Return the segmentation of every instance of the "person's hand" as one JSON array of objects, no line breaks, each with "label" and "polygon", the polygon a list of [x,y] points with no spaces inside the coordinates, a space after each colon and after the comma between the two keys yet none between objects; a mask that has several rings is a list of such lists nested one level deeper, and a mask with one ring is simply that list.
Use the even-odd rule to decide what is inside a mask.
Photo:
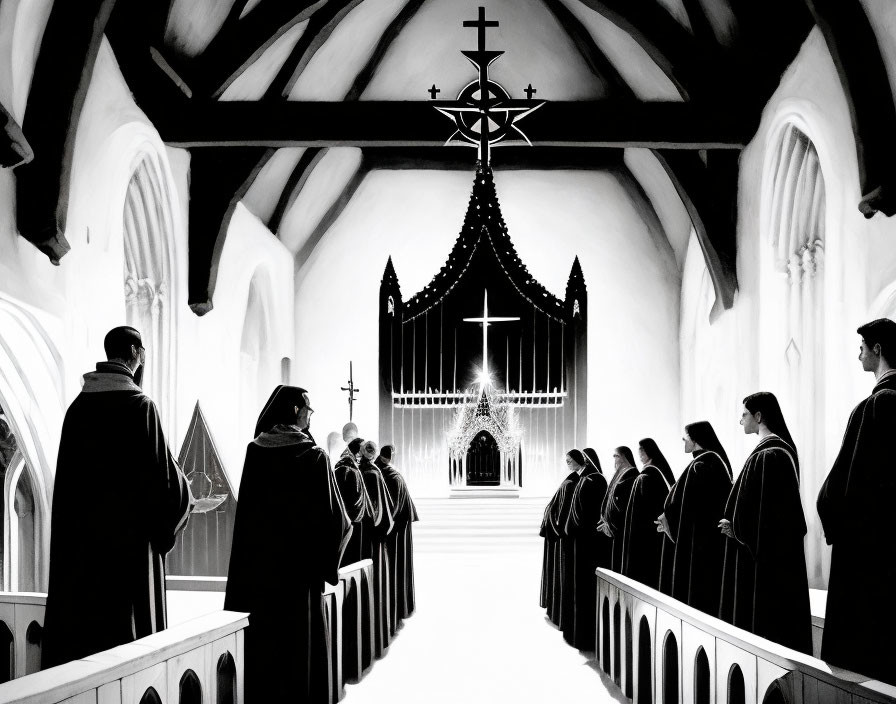
[{"label": "person's hand", "polygon": [[723,535],[729,538],[735,538],[731,522],[727,519],[723,519],[719,522],[718,526]]},{"label": "person's hand", "polygon": [[613,538],[613,532],[609,525],[602,521],[598,525],[598,530],[602,533],[608,537]]},{"label": "person's hand", "polygon": [[671,538],[671,534],[670,529],[667,518],[666,519],[665,514],[661,514],[654,522],[657,527],[657,532],[664,533]]}]

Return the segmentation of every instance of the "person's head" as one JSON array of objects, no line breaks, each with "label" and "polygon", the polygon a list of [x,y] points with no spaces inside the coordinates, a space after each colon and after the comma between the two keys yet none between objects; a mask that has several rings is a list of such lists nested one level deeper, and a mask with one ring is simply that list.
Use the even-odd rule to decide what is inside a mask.
[{"label": "person's head", "polygon": [[395,446],[390,444],[386,444],[381,448],[379,452],[379,456],[384,460],[389,463],[393,461],[395,454]]},{"label": "person's head", "polygon": [[376,442],[372,440],[366,440],[361,446],[361,453],[364,458],[371,462],[375,460],[378,454],[378,446]]},{"label": "person's head", "polygon": [[726,453],[721,444],[711,424],[707,421],[699,421],[685,425],[685,432],[683,438],[685,442],[685,452],[693,452],[701,450],[706,450],[714,452],[722,458],[726,466],[730,469],[730,463]]},{"label": "person's head", "polygon": [[348,442],[348,450],[357,458],[359,458],[361,453],[361,448],[364,442],[364,438],[357,437]]},{"label": "person's head", "polygon": [[757,392],[743,399],[744,406],[740,422],[746,434],[758,433],[762,427],[777,435],[790,444],[794,444],[777,399],[772,392]]},{"label": "person's head", "polygon": [[630,448],[626,446],[620,446],[615,448],[613,454],[615,469],[618,471],[627,469],[634,466],[634,457]]},{"label": "person's head", "polygon": [[597,471],[602,473],[601,465],[597,454],[594,448],[589,448],[584,449],[583,453],[587,461],[590,461]]},{"label": "person's head", "polygon": [[304,430],[310,427],[310,417],[313,412],[307,390],[296,386],[278,385],[269,398],[260,415],[255,430],[256,437],[264,432],[268,432],[277,425],[295,425]]},{"label": "person's head", "polygon": [[585,465],[586,461],[582,452],[577,449],[571,449],[566,455],[565,459],[567,467],[570,471],[580,471]]},{"label": "person's head", "polygon": [[644,466],[650,464],[662,469],[668,468],[669,466],[667,461],[654,439],[650,438],[644,438],[639,441],[638,449],[640,460]]},{"label": "person's head", "polygon": [[891,368],[896,362],[896,322],[886,318],[881,318],[860,326],[856,331],[862,338],[859,357],[864,371],[877,372],[880,368],[882,360],[886,368]]},{"label": "person's head", "polygon": [[145,362],[145,348],[143,347],[141,333],[136,329],[129,326],[119,326],[109,331],[104,338],[104,348],[107,360],[121,362],[127,365],[133,372]]}]

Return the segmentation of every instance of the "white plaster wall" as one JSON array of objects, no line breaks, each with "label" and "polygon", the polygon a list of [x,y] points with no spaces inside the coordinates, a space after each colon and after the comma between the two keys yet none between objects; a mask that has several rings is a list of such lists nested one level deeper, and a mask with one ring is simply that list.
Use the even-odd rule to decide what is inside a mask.
[{"label": "white plaster wall", "polygon": [[[744,438],[737,424],[742,397],[758,389],[774,390],[784,374],[784,355],[769,342],[767,332],[783,314],[780,303],[759,284],[772,259],[766,221],[769,157],[780,129],[790,120],[809,136],[817,149],[826,188],[824,338],[816,342],[823,351],[825,404],[817,456],[825,458],[818,466],[801,468],[805,484],[818,485],[826,475],[839,448],[848,415],[856,403],[870,392],[874,379],[863,373],[857,360],[859,339],[854,330],[861,324],[884,314],[896,318],[896,306],[891,296],[896,275],[896,221],[879,214],[867,221],[857,209],[860,198],[855,146],[847,104],[833,63],[820,31],[814,29],[763,112],[760,128],[741,158],[737,263],[739,290],[734,307],[710,324],[707,311],[694,310],[705,267],[690,260],[699,256],[692,244],[685,267],[682,297],[682,423],[698,415],[713,421],[737,471],[756,440]],[[892,80],[896,72],[896,9],[891,3],[865,2]],[[815,541],[826,576],[829,555],[818,532],[809,538]],[[803,496],[808,518],[813,523],[814,496]],[[808,429],[790,426],[797,443]],[[691,316],[697,316],[692,328],[684,323]]]},{"label": "white plaster wall", "polygon": [[[530,272],[552,292],[562,297],[574,255],[579,255],[589,293],[589,440],[607,465],[614,445],[635,443],[645,435],[653,435],[664,449],[679,437],[676,422],[679,395],[678,324],[680,276],[669,244],[660,247],[641,214],[611,174],[556,172],[496,172],[498,195],[513,242]],[[353,414],[362,436],[378,433],[377,377],[378,291],[387,257],[391,254],[405,299],[423,287],[444,263],[462,224],[472,183],[472,172],[373,172],[363,182],[351,203],[322,239],[297,277],[295,381],[315,394],[315,432],[320,436],[340,428],[348,419],[347,403],[339,388],[347,379],[349,359],[353,361],[356,384],[362,389]]]},{"label": "white plaster wall", "polygon": [[[125,321],[124,287],[123,210],[129,179],[139,161],[147,155],[157,163],[166,185],[175,222],[170,238],[175,261],[171,289],[177,324],[178,393],[171,406],[176,422],[168,443],[175,455],[179,452],[195,402],[199,399],[233,484],[238,487],[245,445],[254,429],[240,422],[233,381],[239,373],[240,347],[250,280],[261,271],[269,342],[266,352],[270,378],[255,380],[260,393],[268,394],[280,380],[281,358],[291,357],[294,341],[292,303],[294,289],[292,256],[256,217],[238,205],[221,258],[213,311],[199,319],[187,308],[187,221],[189,153],[166,148],[130,94],[107,42],[102,43],[76,136],[66,233],[72,248],[57,267],[17,234],[14,217],[15,171],[0,170],[0,298],[25,316],[32,329],[16,336],[5,334],[4,375],[26,375],[33,392],[25,391],[27,384],[7,385],[8,395],[20,388],[22,397],[6,403],[18,411],[12,421],[20,427],[34,426],[33,437],[42,442],[49,467],[41,476],[46,485],[42,490],[50,495],[63,410],[80,391],[80,377],[103,357],[102,340],[108,329]],[[15,34],[0,33],[0,65],[13,68],[0,71],[0,96],[24,110],[39,33],[32,23],[16,21]],[[3,2],[4,18],[15,7],[21,17],[46,16],[42,3],[23,0],[19,4]],[[49,352],[39,359],[27,344],[16,344],[30,335],[41,340]],[[59,378],[55,386],[43,380]]]}]

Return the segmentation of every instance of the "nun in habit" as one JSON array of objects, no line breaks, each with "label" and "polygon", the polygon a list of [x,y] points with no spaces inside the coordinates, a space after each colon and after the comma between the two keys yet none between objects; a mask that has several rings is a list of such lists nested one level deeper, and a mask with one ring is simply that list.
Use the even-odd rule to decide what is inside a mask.
[{"label": "nun in habit", "polygon": [[[277,386],[259,417],[254,442],[248,444],[236,514],[224,609],[249,613],[249,625],[245,632],[245,698],[251,702],[288,701],[327,702],[331,686],[326,675],[330,640],[322,599],[324,581],[337,585],[339,562],[352,530],[325,451],[316,445],[308,429],[312,411],[306,390],[291,386]],[[272,494],[290,488],[288,503],[272,502]]]},{"label": "nun in habit", "polygon": [[640,474],[634,464],[634,457],[629,447],[621,446],[615,449],[613,454],[616,472],[607,490],[601,509],[601,520],[597,527],[603,534],[612,539],[612,555],[610,568],[617,573],[623,573],[623,555],[625,518],[633,484]]},{"label": "nun in habit", "polygon": [[583,466],[576,461],[581,457],[580,451],[573,449],[566,454],[565,461],[569,474],[565,477],[546,510],[546,521],[543,528],[548,541],[553,544],[553,563],[551,573],[551,597],[547,607],[549,617],[555,625],[562,628],[563,600],[570,598],[572,587],[572,562],[569,553],[571,541],[565,537],[565,525],[575,487],[579,479],[579,469]]}]

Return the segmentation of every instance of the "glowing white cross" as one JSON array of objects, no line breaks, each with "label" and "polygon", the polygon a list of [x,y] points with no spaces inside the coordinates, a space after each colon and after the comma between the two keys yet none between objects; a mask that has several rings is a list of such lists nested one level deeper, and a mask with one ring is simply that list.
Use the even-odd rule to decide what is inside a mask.
[{"label": "glowing white cross", "polygon": [[483,342],[482,357],[482,370],[481,379],[483,384],[490,381],[488,366],[488,355],[487,351],[488,337],[487,327],[492,323],[499,322],[519,321],[520,317],[489,317],[488,313],[487,298],[487,289],[484,289],[484,293],[483,316],[479,318],[464,318],[463,322],[476,322],[482,324],[482,338]]}]

